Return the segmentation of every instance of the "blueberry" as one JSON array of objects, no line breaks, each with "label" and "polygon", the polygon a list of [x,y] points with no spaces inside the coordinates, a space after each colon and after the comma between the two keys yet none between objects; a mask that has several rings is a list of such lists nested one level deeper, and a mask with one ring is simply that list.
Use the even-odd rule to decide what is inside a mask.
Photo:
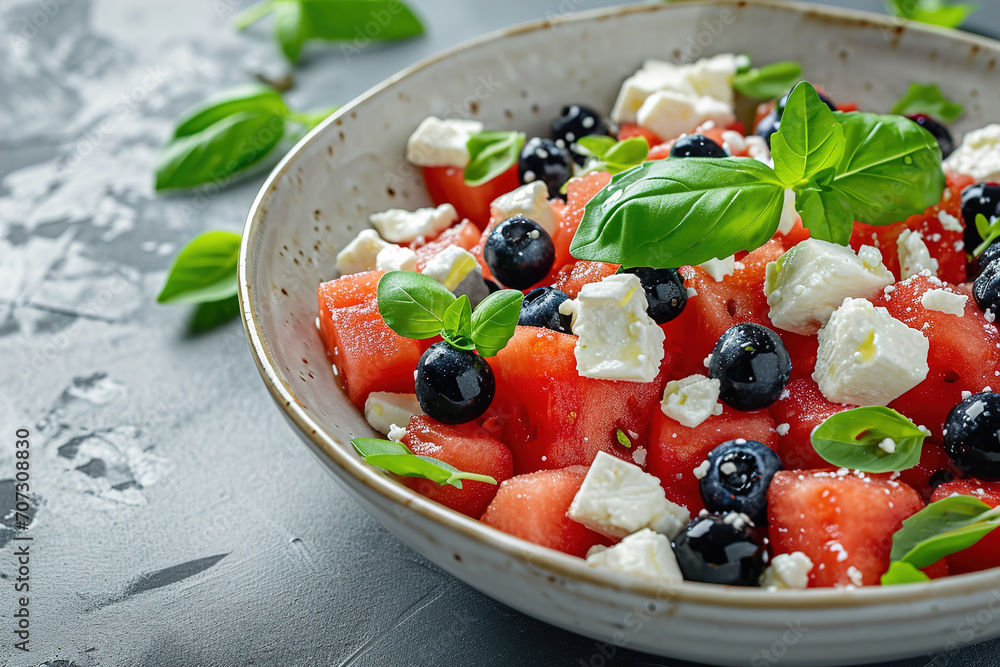
[{"label": "blueberry", "polygon": [[672,547],[685,580],[727,585],[746,586],[757,586],[764,569],[764,545],[760,536],[749,526],[720,515],[710,515],[693,519],[682,533],[676,539]]},{"label": "blueberry", "polygon": [[759,441],[736,439],[720,444],[708,454],[708,472],[699,482],[701,496],[707,508],[713,512],[739,512],[747,515],[757,525],[764,525],[767,521],[767,490],[775,473],[783,468],[777,453]]},{"label": "blueberry", "polygon": [[973,283],[973,295],[977,305],[985,312],[988,308],[995,314],[1000,313],[1000,262],[994,261],[988,265]]},{"label": "blueberry", "polygon": [[552,138],[558,147],[568,149],[573,160],[579,164],[583,164],[587,158],[575,150],[574,145],[580,137],[592,135],[607,135],[608,131],[600,116],[591,109],[578,104],[572,104],[562,108],[561,115],[552,122]]},{"label": "blueberry", "polygon": [[538,180],[544,182],[548,188],[550,197],[559,197],[561,187],[571,176],[570,159],[568,150],[560,147],[551,139],[535,137],[529,140],[522,149],[518,164],[518,172],[521,183],[524,184]]},{"label": "blueberry", "polygon": [[458,424],[468,422],[482,415],[490,405],[495,393],[495,379],[491,367],[482,357],[470,351],[455,349],[445,342],[439,342],[430,346],[421,356],[418,362],[416,380],[416,396],[421,409],[429,416],[445,424]]},{"label": "blueberry", "polygon": [[541,327],[564,333],[572,333],[570,326],[571,318],[559,313],[559,305],[570,298],[566,293],[551,287],[541,287],[530,291],[523,299],[518,324],[525,326]]},{"label": "blueberry", "polygon": [[989,481],[1000,481],[1000,441],[997,434],[1000,430],[1000,394],[989,392],[982,392],[971,396],[958,403],[950,412],[945,422],[943,443],[945,451],[958,468],[976,478]]},{"label": "blueberry", "polygon": [[687,291],[679,274],[676,269],[657,269],[646,267],[638,267],[623,270],[624,273],[630,273],[639,277],[647,299],[647,313],[658,324],[663,324],[674,319],[681,314],[687,304]]},{"label": "blueberry", "polygon": [[[968,264],[967,269],[970,279],[974,279],[1000,258],[1000,242],[995,242],[990,245],[977,257],[976,257]],[[969,248],[970,252],[975,248]]]},{"label": "blueberry", "polygon": [[490,270],[498,281],[504,286],[515,289],[525,289],[541,281],[551,270],[555,260],[555,249],[550,235],[537,223],[521,216],[516,216],[502,222],[493,229],[487,239],[484,250],[484,258]]},{"label": "blueberry", "polygon": [[755,128],[755,134],[764,138],[770,147],[771,135],[778,131],[780,127],[781,117],[777,110],[778,109],[774,109],[762,118]]},{"label": "blueberry", "polygon": [[791,361],[787,350],[779,337],[774,331],[758,324],[742,323],[732,327],[719,338],[712,353],[709,369],[710,376],[721,381],[720,398],[729,406],[742,411],[756,410],[769,406],[777,400],[789,379],[791,370]]},{"label": "blueberry", "polygon": [[975,221],[978,214],[984,215],[988,222],[1000,214],[1000,185],[987,183],[977,183],[963,189],[961,195],[961,208],[963,221],[965,225],[964,239],[966,252],[971,253],[983,240],[976,227]]},{"label": "blueberry", "polygon": [[700,134],[693,134],[682,137],[675,142],[671,148],[669,157],[722,158],[730,157],[717,143],[705,136]]},{"label": "blueberry", "polygon": [[941,149],[943,159],[945,159],[953,153],[955,148],[954,140],[948,128],[925,114],[915,114],[907,117],[929,131],[937,140]]}]

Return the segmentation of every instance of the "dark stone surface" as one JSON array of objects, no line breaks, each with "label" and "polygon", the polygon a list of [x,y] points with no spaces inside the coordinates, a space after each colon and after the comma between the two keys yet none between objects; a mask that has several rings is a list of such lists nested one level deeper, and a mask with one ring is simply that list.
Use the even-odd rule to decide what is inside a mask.
[{"label": "dark stone surface", "polygon": [[[226,24],[239,0],[5,0],[0,6],[0,398],[0,660],[4,665],[131,666],[470,664],[499,665],[681,665],[620,650],[608,662],[593,641],[541,624],[476,593],[401,545],[346,497],[289,430],[267,395],[249,355],[238,322],[198,337],[187,333],[188,310],[155,306],[154,297],[177,248],[205,228],[239,230],[262,174],[206,197],[152,195],[151,172],[157,148],[179,112],[207,95],[258,74],[279,78],[288,72],[263,29],[237,36]],[[347,56],[336,48],[311,51],[295,73],[294,106],[312,108],[342,103],[416,59],[491,29],[571,8],[589,9],[609,2],[541,0],[496,3],[416,0],[430,28],[427,38]],[[14,430],[18,427],[31,430],[31,524],[31,653],[12,651]],[[998,665],[998,644],[992,642],[936,658],[935,665]],[[987,3],[979,25],[1000,26],[996,3]],[[839,3],[878,10],[880,0]],[[923,658],[895,664],[919,667],[933,663]]]}]

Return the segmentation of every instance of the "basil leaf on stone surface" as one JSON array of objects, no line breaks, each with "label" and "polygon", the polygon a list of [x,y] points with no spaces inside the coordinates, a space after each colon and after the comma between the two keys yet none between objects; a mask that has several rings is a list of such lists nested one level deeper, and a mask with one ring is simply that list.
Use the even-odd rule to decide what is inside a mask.
[{"label": "basil leaf on stone surface", "polygon": [[354,448],[369,464],[395,474],[408,477],[418,477],[430,480],[442,485],[450,485],[462,490],[462,480],[476,481],[496,485],[497,481],[493,477],[474,473],[463,472],[444,462],[432,457],[415,455],[402,443],[386,440],[367,438],[356,438],[351,441]]},{"label": "basil leaf on stone surface", "polygon": [[904,18],[944,27],[955,28],[962,24],[968,17],[978,9],[978,4],[970,3],[963,3],[955,4],[948,0],[886,0],[887,10],[891,13]]},{"label": "basil leaf on stone surface", "polygon": [[381,277],[377,286],[377,305],[380,313],[389,328],[401,336],[414,339],[425,339],[440,335],[444,326],[443,319],[447,310],[456,300],[456,296],[432,278],[412,271],[390,271]]},{"label": "basil leaf on stone surface", "polygon": [[237,293],[237,270],[241,235],[229,232],[212,231],[199,235],[180,251],[169,270],[167,279],[156,301],[162,303],[203,303],[219,301],[232,297]]},{"label": "basil leaf on stone surface", "polygon": [[289,113],[280,93],[271,87],[254,84],[234,88],[211,97],[187,112],[177,122],[173,135],[175,139],[197,133],[232,115],[242,112],[265,113],[270,112],[280,116]]},{"label": "basil leaf on stone surface", "polygon": [[832,415],[816,428],[811,435],[811,443],[818,454],[825,460],[835,466],[871,473],[880,473],[906,470],[913,467],[919,463],[922,445],[927,433],[897,411],[885,407],[871,406],[852,409]]}]

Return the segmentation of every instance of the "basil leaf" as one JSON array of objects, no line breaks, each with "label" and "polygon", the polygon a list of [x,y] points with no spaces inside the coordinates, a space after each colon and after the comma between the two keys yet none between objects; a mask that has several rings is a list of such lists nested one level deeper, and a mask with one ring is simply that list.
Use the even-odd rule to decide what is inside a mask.
[{"label": "basil leaf", "polygon": [[521,150],[525,141],[525,134],[517,132],[490,131],[473,134],[467,143],[470,160],[463,173],[466,185],[475,186],[480,185],[491,180],[517,164]]},{"label": "basil leaf", "polygon": [[811,443],[818,454],[825,460],[835,466],[858,470],[868,473],[880,473],[905,470],[913,467],[919,463],[922,445],[927,435],[911,421],[894,410],[884,407],[872,406],[852,409],[832,415],[816,428],[811,435]]},{"label": "basil leaf", "polygon": [[155,187],[158,191],[180,188],[188,188],[225,179],[242,171],[263,159],[278,143],[283,136],[285,127],[283,117],[270,110],[253,112],[245,111],[223,118],[202,130],[175,140],[164,147],[157,164]]},{"label": "basil leaf", "polygon": [[524,294],[516,290],[504,289],[491,294],[477,306],[471,317],[472,329],[471,336],[480,355],[484,357],[492,357],[505,347],[509,340],[514,335],[519,318]]},{"label": "basil leaf", "polygon": [[415,455],[402,443],[385,440],[366,438],[356,438],[351,441],[356,451],[370,464],[395,474],[408,477],[418,477],[430,480],[442,485],[448,484],[459,489],[463,488],[461,480],[476,481],[496,485],[497,481],[493,477],[474,473],[463,472],[444,462],[432,457]]},{"label": "basil leaf", "polygon": [[901,17],[934,25],[951,28],[955,28],[962,24],[966,18],[978,9],[978,5],[969,3],[954,5],[945,0],[886,0],[887,8],[889,12]]},{"label": "basil leaf", "polygon": [[891,562],[887,572],[883,574],[880,581],[881,585],[895,585],[909,583],[921,583],[930,581],[930,577],[909,563],[901,561]]},{"label": "basil leaf", "polygon": [[170,268],[167,279],[157,299],[158,303],[201,303],[219,301],[234,296],[237,292],[237,268],[241,238],[239,234],[221,231],[210,231],[197,237],[181,250]]},{"label": "basil leaf", "polygon": [[453,347],[470,351],[476,348],[471,336],[472,327],[471,318],[471,308],[468,296],[463,294],[448,306],[442,317],[442,336]]},{"label": "basil leaf", "polygon": [[188,333],[192,335],[199,335],[228,322],[240,315],[239,299],[235,295],[221,300],[199,303],[188,323]]},{"label": "basil leaf", "polygon": [[617,142],[606,151],[602,157],[603,161],[610,164],[626,168],[630,168],[644,161],[648,155],[649,151],[649,146],[647,141],[642,137],[633,137]]},{"label": "basil leaf", "polygon": [[975,248],[972,253],[975,258],[981,254],[1000,237],[1000,217],[996,218],[991,221],[987,220],[985,215],[980,213],[976,215],[975,223],[976,228],[982,238],[984,239],[982,243]]},{"label": "basil leaf", "polygon": [[[906,560],[918,568],[927,566],[914,561],[909,557],[920,545],[939,540],[944,544],[950,542],[949,533],[977,523],[992,510],[989,505],[978,499],[971,496],[954,495],[944,498],[931,504],[902,522],[902,526],[892,537],[893,544],[890,554],[891,561]],[[967,547],[967,544],[948,553],[954,553]],[[926,564],[935,563],[939,558]],[[962,544],[961,539],[956,545]]]},{"label": "basil leaf", "polygon": [[917,214],[938,203],[945,184],[945,178],[941,165],[941,152],[937,139],[921,126],[902,116],[835,112],[834,116],[844,125],[846,143],[843,156],[836,168],[836,174],[830,186],[838,191],[849,203],[855,220],[872,225],[888,225]]},{"label": "basil leaf", "polygon": [[628,448],[632,448],[632,443],[628,436],[620,429],[616,429],[616,437],[619,444],[624,447]]},{"label": "basil leaf", "polygon": [[781,97],[799,81],[803,72],[802,66],[798,62],[787,61],[770,64],[759,68],[750,68],[735,75],[732,84],[733,88],[748,97],[761,100],[769,100]]},{"label": "basil leaf", "polygon": [[978,522],[952,529],[928,539],[918,544],[903,557],[904,561],[912,564],[918,568],[928,567],[947,556],[964,550],[972,546],[1000,525],[996,518],[991,522]]},{"label": "basil leaf", "polygon": [[801,82],[789,95],[779,130],[771,138],[771,148],[777,176],[789,187],[794,187],[801,181],[814,178],[819,172],[832,168],[840,162],[844,155],[844,128],[821,98],[815,88],[807,82]]},{"label": "basil leaf", "polygon": [[290,62],[296,63],[300,56],[302,48],[309,37],[308,31],[304,23],[303,10],[302,4],[296,1],[277,1],[274,7],[274,22],[273,29],[275,38],[283,53]]},{"label": "basil leaf", "polygon": [[613,137],[602,135],[587,135],[577,139],[575,143],[578,151],[586,155],[592,156],[600,159],[618,143]]},{"label": "basil leaf", "polygon": [[807,189],[797,192],[795,205],[805,228],[809,229],[812,237],[846,246],[849,244],[853,229],[854,219],[850,204],[842,194],[835,190],[815,189]]},{"label": "basil leaf", "polygon": [[280,93],[274,89],[267,86],[252,84],[232,89],[211,97],[188,111],[177,122],[173,135],[174,139],[195,134],[228,117],[244,111],[282,115],[289,113]]},{"label": "basil leaf", "polygon": [[571,243],[570,252],[576,258],[622,264],[627,268],[641,266],[668,268],[699,264],[713,258],[727,257],[741,250],[752,250],[767,242],[777,230],[783,204],[785,187],[771,168],[751,158],[699,158],[649,161],[618,175],[586,205],[584,217]]},{"label": "basil leaf", "polygon": [[939,89],[937,85],[912,83],[907,92],[891,109],[891,113],[906,116],[917,114],[925,114],[945,122],[953,122],[964,113],[964,106],[947,99]]},{"label": "basil leaf", "polygon": [[414,339],[425,339],[439,335],[443,327],[443,318],[449,306],[456,301],[456,296],[430,277],[411,271],[390,271],[381,277],[377,286],[377,307],[388,327],[401,336]]}]

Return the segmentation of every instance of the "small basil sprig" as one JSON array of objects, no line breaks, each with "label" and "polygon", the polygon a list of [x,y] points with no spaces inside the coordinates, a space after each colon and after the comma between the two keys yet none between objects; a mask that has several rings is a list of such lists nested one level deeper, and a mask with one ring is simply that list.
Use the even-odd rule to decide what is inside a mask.
[{"label": "small basil sprig", "polygon": [[978,5],[970,3],[953,4],[948,0],[886,0],[887,10],[891,13],[901,17],[934,25],[952,28],[958,27],[973,13],[978,9]]},{"label": "small basil sprig", "polygon": [[356,438],[351,441],[354,448],[369,464],[400,476],[425,478],[441,485],[449,485],[462,490],[462,480],[476,481],[496,485],[497,481],[491,476],[461,471],[443,461],[432,457],[415,455],[402,443],[386,440],[366,438]]},{"label": "small basil sprig", "polygon": [[928,84],[912,83],[905,95],[891,108],[891,113],[906,116],[917,114],[924,114],[944,122],[953,122],[964,113],[964,106],[960,104],[947,99],[936,85]]},{"label": "small basil sprig", "polygon": [[484,357],[494,356],[505,346],[516,330],[523,294],[516,290],[500,290],[491,294],[472,311],[467,295],[458,298],[432,278],[412,271],[391,271],[381,277],[377,287],[377,307],[387,326],[401,336],[414,339],[425,339],[440,335],[444,340],[457,349],[477,352]]},{"label": "small basil sprig", "polygon": [[[952,554],[962,551],[972,546],[1000,525],[1000,507],[993,508],[973,496],[953,495],[935,502],[903,521],[902,527],[893,535],[890,556],[893,565],[903,563],[917,570],[925,568]],[[881,583],[905,583],[916,580],[924,581],[918,578],[902,579],[913,573],[905,568],[891,566]]]},{"label": "small basil sprig", "polygon": [[760,100],[772,100],[780,97],[793,88],[796,83],[800,81],[803,71],[801,64],[793,61],[787,61],[769,64],[759,68],[750,66],[749,59],[745,58],[742,65],[738,70],[732,81],[733,88],[747,97]]},{"label": "small basil sprig", "polygon": [[177,255],[169,271],[167,279],[157,298],[158,303],[176,303],[199,304],[190,323],[191,332],[200,333],[232,319],[239,314],[237,295],[237,268],[241,235],[223,231],[211,231],[196,237]]},{"label": "small basil sprig", "polygon": [[977,257],[981,254],[1000,237],[1000,216],[988,221],[985,215],[980,213],[976,215],[975,223],[976,229],[983,241],[972,252],[973,256]]},{"label": "small basil sprig", "polygon": [[620,445],[626,448],[632,448],[632,440],[620,429],[616,429],[616,439]]},{"label": "small basil sprig", "polygon": [[283,139],[295,140],[335,110],[331,109],[312,113],[299,113],[289,109],[278,92],[264,86],[244,86],[223,93],[188,111],[177,123],[171,140],[163,147],[155,169],[155,187],[157,191],[191,188],[210,183],[221,183],[263,161]]},{"label": "small basil sprig", "polygon": [[274,36],[284,54],[293,63],[297,61],[306,42],[312,40],[339,41],[365,45],[370,41],[394,41],[424,34],[424,27],[410,7],[400,0],[266,0],[248,8],[234,17],[234,23],[240,31],[270,14],[274,13]]},{"label": "small basil sprig", "polygon": [[696,264],[744,250],[751,251],[764,244],[778,229],[786,187],[796,192],[796,208],[814,238],[847,244],[855,220],[874,225],[887,225],[923,211],[939,201],[945,182],[939,145],[929,131],[899,115],[830,112],[811,83],[802,82],[789,95],[779,131],[772,136],[774,169],[750,158],[667,159],[645,163],[613,177],[612,181],[586,205],[584,216],[569,249],[574,258],[635,266],[670,268]]},{"label": "small basil sprig", "polygon": [[648,157],[649,145],[644,137],[632,137],[618,142],[610,136],[590,135],[577,139],[576,146],[582,153],[590,158],[584,166],[583,174],[595,171],[605,171],[613,175],[627,170],[643,162]]},{"label": "small basil sprig", "polygon": [[884,407],[873,406],[853,409],[835,414],[828,418],[813,431],[811,437],[812,446],[823,459],[835,466],[871,473],[881,473],[906,470],[913,467],[919,463],[923,441],[927,437],[927,433],[897,411]]},{"label": "small basil sprig", "polygon": [[516,165],[525,142],[525,135],[519,132],[509,131],[487,131],[473,134],[467,142],[467,148],[471,159],[463,172],[466,185],[477,186],[489,181]]}]

